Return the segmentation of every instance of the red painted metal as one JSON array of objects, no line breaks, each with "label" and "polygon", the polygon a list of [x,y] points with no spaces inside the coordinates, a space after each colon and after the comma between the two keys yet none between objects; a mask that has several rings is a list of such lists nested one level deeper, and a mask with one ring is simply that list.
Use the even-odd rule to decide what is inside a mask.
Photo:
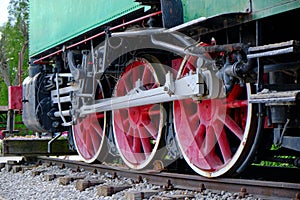
[{"label": "red painted metal", "polygon": [[[68,46],[63,49],[58,50],[52,53],[42,57],[38,59],[33,62],[34,64],[38,64],[44,60],[44,59],[49,58],[55,55],[57,55],[68,49],[70,49],[84,43],[93,39],[101,36],[105,34],[105,31],[103,31],[95,35],[85,39],[81,41]],[[163,12],[161,11],[157,11],[157,12],[149,14],[145,16],[129,21],[113,27],[109,28],[110,31],[117,30],[115,29],[121,28],[134,23],[141,21],[150,17],[157,16],[155,15],[159,15]]]},{"label": "red painted metal", "polygon": [[[248,105],[247,96],[245,96],[245,89],[238,84],[236,84],[230,94],[226,98],[218,99],[211,99],[199,101],[188,99],[178,101],[174,101],[174,119],[178,143],[191,166],[207,172],[212,172],[223,169],[232,159],[236,150],[242,142],[246,125]],[[182,77],[191,71],[195,71],[195,64],[196,60],[191,56],[187,63],[181,72],[180,77]]]},{"label": "red painted metal", "polygon": [[9,104],[8,109],[17,110],[21,110],[22,108],[22,86],[9,86],[8,89],[9,95],[8,93],[9,99]]},{"label": "red painted metal", "polygon": [[[178,72],[183,59],[184,58],[179,58],[172,60],[172,69],[173,69],[177,72]],[[176,76],[178,74],[175,74],[175,78]]]},{"label": "red painted metal", "polygon": [[[85,162],[91,163],[97,160],[101,152],[104,139],[105,135],[105,124],[106,116],[104,112],[98,112],[100,113],[95,113],[89,114],[83,118],[78,119],[78,120],[77,124],[73,126],[73,135],[78,154],[83,158]],[[102,92],[99,92],[97,99],[99,99],[103,98]]]},{"label": "red painted metal", "polygon": [[[133,166],[133,168],[138,168],[146,162],[152,154],[155,154],[154,149],[155,144],[159,141],[158,134],[159,136],[161,117],[161,107],[158,103],[149,105],[127,108],[116,110],[113,111],[113,118],[115,138],[120,152],[125,160]],[[151,65],[142,58],[137,59],[127,66],[126,70],[121,77],[118,82],[115,89],[115,96],[123,96],[129,93],[134,88],[136,83],[139,79],[142,81],[142,85],[146,90],[156,88],[159,84]]]}]

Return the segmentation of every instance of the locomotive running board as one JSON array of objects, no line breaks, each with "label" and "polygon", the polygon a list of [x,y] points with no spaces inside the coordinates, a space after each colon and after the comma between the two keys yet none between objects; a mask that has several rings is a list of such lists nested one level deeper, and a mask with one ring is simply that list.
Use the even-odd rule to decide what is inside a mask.
[{"label": "locomotive running board", "polygon": [[281,92],[274,91],[270,91],[266,89],[261,92],[256,94],[251,94],[249,98],[249,102],[252,103],[256,103],[275,104],[290,104],[295,102],[298,100],[300,100],[300,90],[288,91],[279,91]]},{"label": "locomotive running board", "polygon": [[261,46],[251,47],[248,49],[249,53],[247,56],[248,59],[255,58],[271,56],[279,55],[284,54],[299,52],[300,50],[300,41],[295,40],[291,40],[289,41]]}]

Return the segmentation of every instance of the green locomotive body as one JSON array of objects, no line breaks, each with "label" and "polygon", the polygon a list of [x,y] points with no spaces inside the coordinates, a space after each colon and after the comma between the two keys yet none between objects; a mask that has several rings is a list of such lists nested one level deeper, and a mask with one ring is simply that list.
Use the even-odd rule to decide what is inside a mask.
[{"label": "green locomotive body", "polygon": [[[119,1],[113,0],[109,1],[99,0],[95,0],[87,2],[83,0],[79,0],[75,2],[71,0],[66,0],[62,1],[58,0],[48,1],[30,0],[29,34],[30,46],[30,56],[35,56],[55,47],[63,44],[81,35],[82,36],[86,34],[90,31],[98,28],[102,26],[109,26],[113,20],[120,19],[126,15],[141,10],[143,13],[149,10],[149,6],[142,5],[134,0],[125,0]],[[211,0],[182,0],[183,18],[183,22],[186,23],[199,18],[209,19],[228,14],[244,14],[247,16],[240,18],[239,23],[244,23],[251,20],[258,20],[262,18],[286,12],[300,7],[299,1],[295,0],[269,0],[265,1],[261,0],[233,0],[229,1]],[[135,17],[141,15],[140,11]],[[223,20],[225,26],[226,21]]]}]

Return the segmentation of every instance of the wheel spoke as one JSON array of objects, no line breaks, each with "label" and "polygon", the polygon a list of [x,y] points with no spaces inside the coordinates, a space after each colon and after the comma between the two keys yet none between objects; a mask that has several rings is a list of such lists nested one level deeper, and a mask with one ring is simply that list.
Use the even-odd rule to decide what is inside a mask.
[{"label": "wheel spoke", "polygon": [[142,75],[141,78],[143,81],[145,80],[150,76],[152,75],[150,73],[149,75],[149,70],[144,70]]},{"label": "wheel spoke", "polygon": [[[106,114],[103,112],[99,112],[95,113],[89,114],[83,118],[78,120],[77,124],[72,126],[73,130],[73,134],[75,146],[80,157],[86,162],[91,163],[97,160],[101,152],[103,143],[103,139],[105,138],[105,126]],[[100,82],[96,90],[96,99],[100,99],[104,97],[103,96]]]},{"label": "wheel spoke", "polygon": [[247,107],[248,105],[248,101],[246,100],[238,100],[230,102],[229,101],[226,105],[226,108],[231,109],[236,108]]},{"label": "wheel spoke", "polygon": [[123,133],[124,136],[125,134],[125,140],[123,136],[121,140],[117,140],[120,142],[119,146],[122,146],[122,149],[121,149],[125,157],[129,160],[134,163],[138,163],[138,159],[134,156],[136,155],[134,151],[132,150],[133,144],[133,138],[132,133],[130,134]]},{"label": "wheel spoke", "polygon": [[198,147],[201,147],[202,143],[203,145],[205,135],[205,131],[206,129],[204,125],[200,125],[197,131],[196,130],[196,134],[194,138],[195,138],[196,143]]},{"label": "wheel spoke", "polygon": [[158,115],[158,118],[159,116],[161,113],[161,111],[159,110],[149,110],[147,114],[152,117],[157,117],[154,115]]},{"label": "wheel spoke", "polygon": [[134,153],[141,153],[141,141],[139,137],[139,135],[137,130],[136,128],[133,132],[134,136],[133,134],[133,144],[132,149]]},{"label": "wheel spoke", "polygon": [[213,132],[212,126],[211,128],[210,126],[206,128],[206,136],[204,140],[204,142],[203,153],[207,155],[208,154],[209,154],[214,151],[214,148],[216,143],[216,139],[214,135],[214,130]]},{"label": "wheel spoke", "polygon": [[[196,101],[189,99],[174,101],[173,106],[174,122],[176,133],[176,138],[180,149],[185,159],[190,167],[200,174],[207,177],[216,177],[228,172],[232,172],[243,162],[243,158],[248,154],[255,134],[255,129],[250,129],[251,124],[256,124],[252,112],[252,105],[248,101],[248,92],[250,92],[250,83],[243,86],[235,84],[232,89],[225,98],[207,99],[200,101]],[[184,66],[179,72],[178,79],[196,71],[194,65],[196,57],[190,56]],[[205,54],[209,60],[209,55]],[[246,147],[245,143],[250,144]]]},{"label": "wheel spoke", "polygon": [[[142,82],[143,80],[144,85],[149,85],[156,82],[155,81],[155,80],[152,79],[151,71],[149,69],[145,69],[143,72],[142,76],[141,77]],[[153,80],[148,80],[151,79]]]},{"label": "wheel spoke", "polygon": [[[150,163],[156,152],[159,142],[161,136],[163,115],[160,103],[159,104],[148,105],[126,108],[113,111],[113,123],[115,140],[121,157],[128,166],[134,169],[142,169]],[[114,92],[114,96],[123,96],[130,92],[131,89],[136,88],[136,82],[139,81],[143,85],[138,85],[142,90],[146,90],[160,86],[159,80],[157,78],[156,72],[150,62],[143,58],[135,58],[135,60],[130,61],[120,79],[116,85]]]},{"label": "wheel spoke", "polygon": [[[102,128],[103,127],[101,127],[94,123],[98,123],[97,122],[96,120],[91,126],[93,127],[90,127],[94,130],[94,134],[91,134],[94,138],[97,136],[100,136],[101,139],[103,136],[103,132],[104,132]],[[98,142],[100,142],[99,140]],[[97,137],[98,138],[100,137]]]},{"label": "wheel spoke", "polygon": [[132,89],[128,83],[130,80],[126,79],[121,79],[119,84],[123,84],[121,85],[125,87],[124,88],[120,88],[119,87],[118,92],[120,95],[124,95],[126,94]]},{"label": "wheel spoke", "polygon": [[99,140],[99,136],[96,129],[92,128],[91,129],[90,134],[90,138],[89,138],[91,141],[90,140],[92,148],[94,152],[97,152],[98,148],[98,144],[102,141]]},{"label": "wheel spoke", "polygon": [[133,151],[138,162],[145,160],[145,156],[146,157],[143,151],[142,150],[142,137],[141,139],[139,135],[139,131],[140,130],[136,129],[134,131]]},{"label": "wheel spoke", "polygon": [[90,156],[94,154],[93,153],[92,149],[89,149],[88,144],[86,141],[86,135],[84,134],[78,134],[77,141],[78,146],[82,147],[81,148],[81,152],[83,156],[84,154],[87,158],[88,157]]},{"label": "wheel spoke", "polygon": [[[188,134],[188,137],[183,137],[181,141],[182,142],[186,145],[183,146],[190,146],[191,141],[190,138],[194,138],[194,132],[192,128],[191,130],[190,121],[188,119],[187,110],[182,110],[180,119],[181,121],[179,128],[179,131],[177,132],[184,133]],[[181,134],[180,136],[182,136]]]},{"label": "wheel spoke", "polygon": [[223,124],[220,121],[216,120],[213,127],[216,135],[217,137],[219,147],[221,151],[224,162],[225,163],[227,163],[232,157],[232,155],[230,147]]},{"label": "wheel spoke", "polygon": [[223,122],[226,127],[227,125],[227,129],[228,127],[234,134],[235,135],[240,139],[238,140],[242,140],[243,136],[243,131],[239,125],[228,115],[226,115],[225,120]]},{"label": "wheel spoke", "polygon": [[153,122],[151,123],[146,123],[143,121],[142,123],[147,130],[150,135],[155,139],[157,139],[157,127],[154,126]]},{"label": "wheel spoke", "polygon": [[150,138],[148,133],[147,132],[144,128],[140,128],[139,131],[139,136],[141,140],[143,149],[144,153],[145,151],[146,157],[150,155],[148,154],[150,154],[152,149],[150,141],[151,138]]},{"label": "wheel spoke", "polygon": [[229,94],[226,99],[227,99],[227,102],[231,102],[234,101],[239,98],[239,97],[243,91],[243,89],[239,84],[235,84],[233,88]]},{"label": "wheel spoke", "polygon": [[118,123],[117,125],[120,130],[124,132],[127,132],[130,128],[130,124],[128,110],[124,109],[119,109],[114,111],[115,115],[114,113],[114,119],[123,123]]},{"label": "wheel spoke", "polygon": [[84,142],[86,145],[89,151],[90,150],[92,153],[93,148],[90,147],[92,147],[91,143],[92,145],[91,139],[89,135],[90,134],[86,134],[91,132],[90,128],[87,129],[88,133],[87,131],[84,135]]},{"label": "wheel spoke", "polygon": [[206,156],[202,151],[204,150],[201,147],[196,144],[196,140],[191,141],[193,142],[189,141],[190,145],[185,151],[185,153],[189,155],[194,155],[190,157],[190,162],[194,163],[200,167],[202,167],[206,169],[206,170],[210,170],[211,168],[211,164],[210,166],[209,159],[208,161]]}]

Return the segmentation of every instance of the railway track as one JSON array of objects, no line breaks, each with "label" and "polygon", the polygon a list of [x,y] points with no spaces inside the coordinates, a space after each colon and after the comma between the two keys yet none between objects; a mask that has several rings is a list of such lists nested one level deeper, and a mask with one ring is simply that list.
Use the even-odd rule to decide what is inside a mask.
[{"label": "railway track", "polygon": [[[61,166],[61,168],[66,167],[70,168],[74,171],[81,169],[99,174],[103,174],[108,173],[112,175],[112,177],[126,177],[137,181],[144,179],[146,179],[149,183],[157,185],[166,190],[187,190],[191,191],[202,192],[206,190],[226,191],[238,194],[238,199],[245,199],[249,193],[255,199],[299,199],[300,183],[295,182],[281,181],[256,180],[244,178],[224,178],[210,179],[202,177],[198,175],[173,173],[164,171],[151,170],[143,171],[134,171],[124,168],[99,164],[88,164],[80,161],[40,156],[37,160],[39,164],[56,165]],[[180,199],[178,196],[176,197],[170,197],[170,199]],[[135,197],[132,199],[140,199]],[[185,198],[189,199],[187,195]]]}]

